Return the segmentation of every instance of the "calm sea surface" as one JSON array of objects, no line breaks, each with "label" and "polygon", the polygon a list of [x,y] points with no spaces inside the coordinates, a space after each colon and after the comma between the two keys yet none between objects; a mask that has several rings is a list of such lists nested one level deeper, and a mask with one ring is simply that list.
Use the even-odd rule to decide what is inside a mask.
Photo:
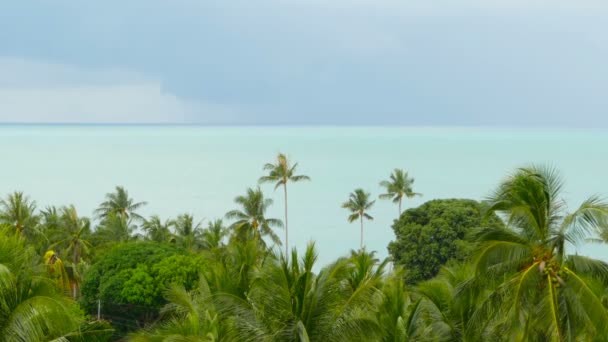
[{"label": "calm sea surface", "polygon": [[[560,169],[566,181],[564,196],[572,209],[590,194],[608,194],[608,133],[603,131],[525,130],[477,128],[305,127],[250,127],[66,125],[0,125],[1,176],[0,189],[2,195],[15,190],[25,191],[42,208],[48,205],[75,204],[81,215],[92,215],[93,210],[116,185],[124,185],[135,199],[150,203],[141,212],[146,215],[157,214],[164,218],[187,212],[202,220],[221,218],[225,212],[234,208],[233,199],[258,182],[264,163],[273,161],[277,152],[284,152],[299,163],[299,172],[310,176],[313,182],[293,184],[290,189],[290,242],[302,249],[310,239],[316,241],[323,264],[359,246],[359,224],[346,222],[347,212],[339,206],[356,187],[362,187],[376,196],[380,193],[379,181],[387,178],[393,168],[406,168],[415,178],[415,190],[425,196],[404,203],[405,209],[435,198],[465,198],[482,199],[514,168],[531,163],[548,163]],[[371,213],[375,220],[365,223],[365,244],[383,256],[387,256],[386,245],[394,238],[391,226],[398,208],[389,201],[377,201]],[[276,201],[268,216],[282,218],[282,192],[273,192],[273,185],[263,185],[264,191]],[[586,245],[577,247],[576,252],[608,260],[608,246]]]}]

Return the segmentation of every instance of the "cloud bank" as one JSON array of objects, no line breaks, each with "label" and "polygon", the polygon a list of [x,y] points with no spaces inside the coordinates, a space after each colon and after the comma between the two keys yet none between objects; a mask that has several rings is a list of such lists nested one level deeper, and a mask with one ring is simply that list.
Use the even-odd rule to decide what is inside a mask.
[{"label": "cloud bank", "polygon": [[219,119],[230,121],[234,119],[233,114],[226,108],[183,99],[164,90],[160,81],[135,72],[117,69],[91,69],[13,58],[0,58],[0,121],[5,122],[34,123],[52,123],[56,122],[69,123],[163,123],[189,122],[194,118],[210,122]]}]

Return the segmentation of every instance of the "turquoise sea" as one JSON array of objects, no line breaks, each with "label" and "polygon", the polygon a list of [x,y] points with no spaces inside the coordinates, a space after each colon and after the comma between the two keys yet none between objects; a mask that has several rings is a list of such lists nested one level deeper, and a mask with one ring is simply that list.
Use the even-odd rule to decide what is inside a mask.
[{"label": "turquoise sea", "polygon": [[[0,125],[1,176],[0,191],[3,196],[14,190],[25,191],[42,208],[48,205],[75,204],[81,215],[92,215],[93,210],[116,185],[124,185],[136,200],[145,200],[149,203],[141,212],[146,215],[157,214],[164,218],[187,212],[202,220],[221,218],[225,212],[234,208],[233,199],[258,182],[263,164],[273,160],[278,152],[284,152],[299,163],[299,171],[312,177],[312,182],[292,185],[290,189],[290,242],[301,249],[310,240],[315,240],[319,249],[321,263],[325,263],[359,246],[359,224],[346,222],[347,213],[340,206],[355,187],[362,187],[376,196],[380,193],[379,181],[387,178],[393,168],[406,168],[415,178],[415,190],[425,196],[403,203],[405,209],[435,198],[465,198],[482,199],[514,168],[531,163],[551,164],[560,169],[566,181],[564,196],[571,208],[578,205],[587,195],[608,193],[608,133],[603,131],[476,128],[343,127],[246,127],[95,125]],[[386,246],[393,237],[391,225],[398,208],[389,201],[377,201],[371,213],[375,220],[365,223],[365,244],[383,256],[387,255]],[[576,247],[576,252],[608,260],[608,246],[586,245]],[[282,219],[282,192],[273,192],[273,185],[264,185],[267,194],[276,200],[274,205],[268,215]]]}]

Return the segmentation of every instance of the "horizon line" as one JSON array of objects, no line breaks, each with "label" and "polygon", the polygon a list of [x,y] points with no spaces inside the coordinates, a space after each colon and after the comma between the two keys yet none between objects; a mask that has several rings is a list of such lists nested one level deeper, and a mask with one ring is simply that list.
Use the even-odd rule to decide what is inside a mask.
[{"label": "horizon line", "polygon": [[372,123],[368,124],[360,123],[298,123],[291,124],[287,123],[214,123],[192,122],[20,122],[17,121],[13,122],[0,122],[0,126],[118,126],[164,126],[185,127],[189,126],[204,127],[286,127],[295,128],[299,127],[306,128],[319,127],[317,128],[330,127],[349,127],[353,128],[362,127],[395,128],[475,128],[505,129],[546,130],[601,131],[608,130],[608,127],[588,126],[578,126],[574,127],[565,125],[550,125],[546,126],[534,125],[513,125],[491,124],[467,124],[463,125],[451,124],[442,124],[438,125],[426,124],[410,124]]}]

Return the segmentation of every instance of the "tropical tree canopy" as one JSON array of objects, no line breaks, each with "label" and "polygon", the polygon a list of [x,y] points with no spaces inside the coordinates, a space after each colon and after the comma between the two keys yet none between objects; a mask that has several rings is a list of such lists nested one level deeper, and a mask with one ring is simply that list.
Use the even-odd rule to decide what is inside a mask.
[{"label": "tropical tree canopy", "polygon": [[472,200],[435,200],[405,211],[392,225],[397,239],[388,246],[392,258],[383,260],[363,247],[363,223],[374,203],[369,193],[357,188],[342,206],[349,210],[348,220],[361,222],[361,248],[325,265],[318,265],[316,248],[313,241],[303,250],[292,249],[290,255],[279,253],[269,241],[279,242],[273,229],[281,226],[281,221],[266,217],[271,202],[258,187],[235,199],[239,209],[228,212],[229,228],[221,220],[209,221],[205,227],[187,213],[172,220],[162,220],[155,215],[139,222],[130,209],[107,212],[101,219],[92,221],[78,214],[75,206],[50,206],[38,212],[33,202],[17,192],[5,198],[0,225],[0,341],[44,341],[320,341],[604,341],[608,335],[608,263],[576,253],[586,241],[603,242],[608,233],[608,202],[596,195],[569,209],[562,197],[563,182],[552,168],[532,166],[513,171],[482,204]]},{"label": "tropical tree canopy", "polygon": [[394,263],[403,267],[406,272],[406,279],[408,283],[413,284],[435,277],[442,266],[450,262],[460,262],[469,257],[475,246],[474,242],[470,240],[470,235],[477,229],[488,226],[501,227],[505,225],[495,214],[487,215],[482,204],[473,200],[462,199],[431,200],[418,207],[406,210],[393,225],[396,240],[389,243],[388,249]]}]

